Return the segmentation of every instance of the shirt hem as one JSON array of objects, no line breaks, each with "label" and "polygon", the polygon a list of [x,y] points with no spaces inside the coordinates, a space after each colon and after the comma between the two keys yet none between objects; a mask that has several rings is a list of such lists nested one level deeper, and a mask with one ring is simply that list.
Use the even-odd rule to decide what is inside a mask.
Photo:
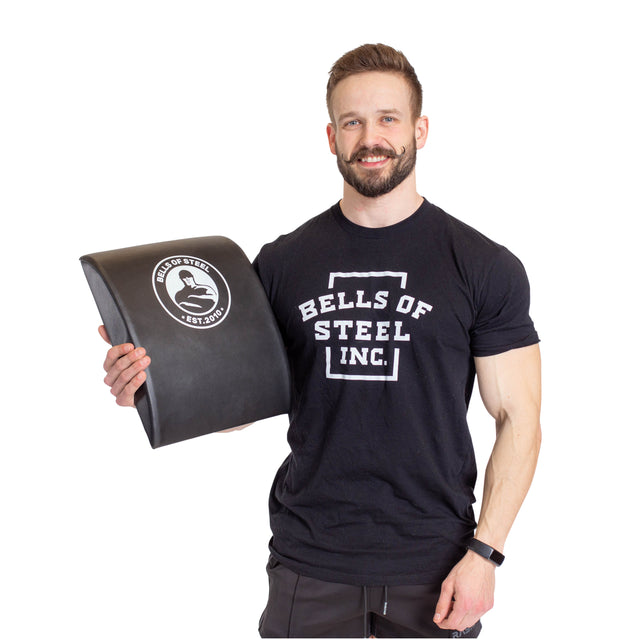
[{"label": "shirt hem", "polygon": [[[440,584],[459,560],[459,558],[440,566],[434,566],[433,570],[419,573],[395,574],[358,573],[343,572],[311,566],[293,560],[280,554],[270,545],[269,549],[272,556],[288,569],[299,575],[327,582],[360,586],[392,586],[411,585]],[[460,556],[464,555],[464,550]]]}]

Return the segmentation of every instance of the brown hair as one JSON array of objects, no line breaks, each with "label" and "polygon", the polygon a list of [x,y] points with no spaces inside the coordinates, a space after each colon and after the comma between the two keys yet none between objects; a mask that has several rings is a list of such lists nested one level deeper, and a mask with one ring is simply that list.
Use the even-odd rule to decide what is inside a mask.
[{"label": "brown hair", "polygon": [[331,98],[336,85],[342,80],[352,75],[365,72],[375,71],[392,72],[400,74],[407,80],[411,89],[413,117],[417,118],[421,115],[422,105],[422,88],[414,69],[402,52],[383,44],[366,44],[344,54],[341,58],[336,61],[331,69],[327,88],[326,99],[330,117],[334,119],[331,113]]}]

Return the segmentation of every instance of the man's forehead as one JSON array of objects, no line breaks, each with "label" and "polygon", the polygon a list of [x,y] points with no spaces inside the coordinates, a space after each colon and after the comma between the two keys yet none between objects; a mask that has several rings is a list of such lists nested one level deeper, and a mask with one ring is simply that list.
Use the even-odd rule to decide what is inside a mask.
[{"label": "man's forehead", "polygon": [[340,81],[335,87],[332,98],[332,104],[334,116],[340,119],[358,114],[364,111],[369,112],[380,112],[401,114],[411,110],[411,90],[409,84],[402,75],[392,72],[365,72],[352,75]]}]

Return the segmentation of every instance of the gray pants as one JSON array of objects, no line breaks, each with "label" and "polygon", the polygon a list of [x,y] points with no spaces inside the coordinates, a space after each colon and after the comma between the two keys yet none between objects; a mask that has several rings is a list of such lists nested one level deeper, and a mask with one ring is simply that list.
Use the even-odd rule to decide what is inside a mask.
[{"label": "gray pants", "polygon": [[267,565],[269,581],[269,594],[267,606],[260,620],[259,631],[262,638],[346,638],[350,637],[411,638],[473,638],[478,637],[481,629],[480,621],[465,631],[441,630],[432,620],[440,593],[440,584],[395,586],[358,586],[326,582],[296,574],[271,557]]}]

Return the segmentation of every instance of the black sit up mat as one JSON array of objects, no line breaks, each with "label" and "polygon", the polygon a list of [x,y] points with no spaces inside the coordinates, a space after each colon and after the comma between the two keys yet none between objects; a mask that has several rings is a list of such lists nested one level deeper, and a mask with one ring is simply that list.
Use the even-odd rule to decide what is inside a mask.
[{"label": "black sit up mat", "polygon": [[144,347],[151,358],[146,381],[136,395],[136,406],[153,448],[289,412],[290,382],[287,360],[281,336],[262,286],[251,264],[241,249],[229,239],[218,236],[164,242],[90,254],[79,258],[112,344],[130,343]]}]

